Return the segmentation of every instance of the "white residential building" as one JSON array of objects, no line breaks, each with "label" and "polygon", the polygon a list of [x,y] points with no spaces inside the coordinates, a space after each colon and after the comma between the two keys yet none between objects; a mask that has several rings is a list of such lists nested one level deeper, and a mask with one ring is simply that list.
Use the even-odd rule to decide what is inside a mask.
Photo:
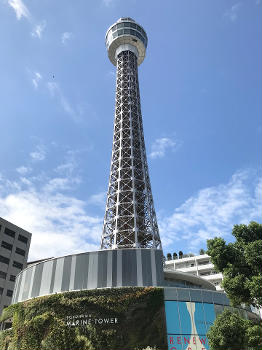
[{"label": "white residential building", "polygon": [[211,261],[209,255],[204,254],[202,255],[182,258],[180,259],[178,258],[174,260],[166,260],[165,265],[165,269],[175,270],[201,277],[205,279],[215,285],[217,291],[222,291],[221,283],[223,278],[222,273],[215,272],[214,266]]}]

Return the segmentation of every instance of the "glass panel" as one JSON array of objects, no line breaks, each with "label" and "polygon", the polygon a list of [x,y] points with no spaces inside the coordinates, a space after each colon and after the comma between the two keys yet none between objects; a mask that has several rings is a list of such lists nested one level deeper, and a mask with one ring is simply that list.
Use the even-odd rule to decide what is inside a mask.
[{"label": "glass panel", "polygon": [[183,289],[178,288],[177,290],[178,292],[178,300],[183,301],[190,301],[190,299],[189,290],[185,289],[187,288]]},{"label": "glass panel", "polygon": [[124,29],[124,34],[130,34],[130,29]]},{"label": "glass panel", "polygon": [[145,32],[141,27],[142,33],[143,34],[145,38],[147,37]]},{"label": "glass panel", "polygon": [[200,290],[192,290],[191,288],[190,293],[191,297],[191,301],[196,302],[202,302],[202,295]]},{"label": "glass panel", "polygon": [[57,262],[55,274],[54,285],[53,292],[60,292],[61,290],[62,280],[63,274],[63,270],[64,258],[61,258],[57,259]]},{"label": "glass panel", "polygon": [[14,238],[15,236],[15,232],[7,228],[6,227],[4,233],[9,236]]},{"label": "glass panel", "polygon": [[113,36],[113,39],[117,37],[117,32],[114,32],[112,36]]},{"label": "glass panel", "polygon": [[211,292],[206,291],[202,291],[202,293],[203,301],[209,303],[213,303],[213,293]]},{"label": "glass panel", "polygon": [[130,33],[131,35],[135,35],[135,31],[132,29],[130,29]]},{"label": "glass panel", "polygon": [[118,36],[123,35],[123,29],[119,30],[118,31]]},{"label": "glass panel", "polygon": [[225,293],[220,293],[222,294],[223,302],[224,305],[229,305],[230,304],[229,300],[226,295]]},{"label": "glass panel", "polygon": [[130,28],[130,22],[125,22],[124,25],[124,27],[129,28]]},{"label": "glass panel", "polygon": [[203,303],[205,319],[206,321],[206,323],[207,333],[210,327],[214,322],[215,318],[215,312],[214,305],[212,304]]},{"label": "glass panel", "polygon": [[20,234],[19,233],[18,240],[20,241],[26,244],[27,244],[28,240],[28,238]]},{"label": "glass panel", "polygon": [[2,279],[6,279],[7,273],[6,273],[2,271],[0,271],[0,278]]},{"label": "glass panel", "polygon": [[124,27],[124,23],[121,23],[117,24],[117,29],[123,28]]},{"label": "glass panel", "polygon": [[202,303],[191,303],[192,309],[192,320],[193,318],[196,326],[197,334],[203,336],[207,335],[206,334],[206,324],[204,316],[204,312],[203,305]]},{"label": "glass panel", "polygon": [[141,34],[139,33],[137,33],[137,35],[142,42],[143,40],[143,38]]},{"label": "glass panel", "polygon": [[222,313],[224,309],[225,308],[221,305],[214,305],[216,317]]},{"label": "glass panel", "polygon": [[118,28],[116,27],[118,26],[114,25],[111,30],[114,31]]},{"label": "glass panel", "polygon": [[142,28],[139,26],[137,26],[137,30],[140,32],[142,32]]},{"label": "glass panel", "polygon": [[136,30],[136,24],[134,23],[130,23],[131,28],[135,28]]},{"label": "glass panel", "polygon": [[179,320],[178,305],[176,301],[166,301],[165,303],[166,321],[168,337],[168,345],[169,349],[173,349],[174,345],[177,350],[177,337],[180,337],[181,331],[180,321]]},{"label": "glass panel", "polygon": [[224,293],[217,293],[217,292],[213,294],[214,305],[215,304],[222,304],[223,306],[224,302]]},{"label": "glass panel", "polygon": [[179,311],[181,324],[181,334],[191,334],[192,332],[192,327],[191,323],[190,310],[188,310],[187,304],[189,304],[190,303],[182,302],[178,302]]},{"label": "glass panel", "polygon": [[25,273],[25,280],[24,287],[22,293],[22,300],[24,300],[28,299],[29,295],[30,286],[31,284],[32,272],[32,268],[27,269],[24,273]]},{"label": "glass panel", "polygon": [[53,263],[52,259],[51,261],[45,262],[43,267],[42,278],[39,295],[44,295],[49,294],[50,287],[52,274]]}]

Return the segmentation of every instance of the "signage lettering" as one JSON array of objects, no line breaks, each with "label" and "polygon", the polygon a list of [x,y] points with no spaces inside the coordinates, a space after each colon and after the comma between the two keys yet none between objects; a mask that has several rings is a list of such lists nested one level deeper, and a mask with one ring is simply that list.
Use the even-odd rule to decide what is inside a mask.
[{"label": "signage lettering", "polygon": [[65,322],[68,327],[86,326],[92,324],[96,325],[109,324],[118,324],[118,318],[114,317],[105,318],[101,317],[95,317],[89,314],[83,314],[81,315],[71,315],[66,317],[66,321]]},{"label": "signage lettering", "polygon": [[190,344],[190,339],[189,338],[185,338],[184,336],[184,341],[185,345],[186,343]]},{"label": "signage lettering", "polygon": [[[183,335],[179,336],[173,335],[174,336],[168,335],[168,341],[169,345],[184,345],[182,344],[188,345],[192,344],[197,345],[207,345],[208,342],[206,337],[196,336]],[[174,350],[177,348],[173,347],[169,350]],[[190,350],[193,348],[189,347],[188,346],[188,350]],[[205,350],[205,348],[201,347],[202,350]]]}]

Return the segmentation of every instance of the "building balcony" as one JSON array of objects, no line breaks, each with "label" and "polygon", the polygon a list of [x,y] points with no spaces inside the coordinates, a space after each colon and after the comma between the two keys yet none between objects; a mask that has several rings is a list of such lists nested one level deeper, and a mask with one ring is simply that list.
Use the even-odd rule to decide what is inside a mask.
[{"label": "building balcony", "polygon": [[221,282],[223,278],[222,273],[213,273],[215,274],[205,275],[200,275],[200,277],[202,277],[212,282],[213,281],[217,280],[221,280]]},{"label": "building balcony", "polygon": [[188,271],[188,273],[193,272],[197,272],[197,267],[195,266],[191,267],[184,267],[182,268],[176,267],[176,270],[179,271],[187,273]]},{"label": "building balcony", "polygon": [[209,264],[202,265],[198,265],[197,267],[198,271],[203,271],[207,270],[205,271],[210,271],[214,269],[214,265],[211,263],[207,263]]}]

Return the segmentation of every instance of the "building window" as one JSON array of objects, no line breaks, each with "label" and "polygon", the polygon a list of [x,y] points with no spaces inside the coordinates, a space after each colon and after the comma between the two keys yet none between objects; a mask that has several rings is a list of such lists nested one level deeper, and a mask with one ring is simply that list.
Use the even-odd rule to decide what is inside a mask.
[{"label": "building window", "polygon": [[15,232],[12,230],[6,227],[4,231],[5,234],[9,236],[14,238],[15,236]]},{"label": "building window", "polygon": [[10,281],[14,282],[16,278],[16,276],[12,275],[10,275]]},{"label": "building window", "polygon": [[13,261],[13,267],[15,267],[22,270],[23,268],[23,264],[20,263],[16,261]]},{"label": "building window", "polygon": [[2,241],[1,245],[2,247],[11,251],[12,251],[13,245],[4,241]]},{"label": "building window", "polygon": [[7,290],[6,294],[8,297],[12,297],[13,293],[13,291],[11,290]]},{"label": "building window", "polygon": [[28,240],[28,238],[20,234],[19,233],[18,240],[20,241],[26,244],[27,244]]},{"label": "building window", "polygon": [[117,29],[122,28],[124,27],[124,23],[121,23],[117,24]]},{"label": "building window", "polygon": [[25,256],[25,250],[21,249],[17,247],[15,251],[16,253],[20,255]]},{"label": "building window", "polygon": [[11,260],[1,255],[0,256],[0,262],[1,262],[8,265],[10,261]]},{"label": "building window", "polygon": [[2,279],[6,279],[7,273],[6,273],[2,271],[0,271],[0,278]]},{"label": "building window", "polygon": [[4,294],[3,293],[3,289],[4,290],[1,286],[0,289],[0,295]]}]

